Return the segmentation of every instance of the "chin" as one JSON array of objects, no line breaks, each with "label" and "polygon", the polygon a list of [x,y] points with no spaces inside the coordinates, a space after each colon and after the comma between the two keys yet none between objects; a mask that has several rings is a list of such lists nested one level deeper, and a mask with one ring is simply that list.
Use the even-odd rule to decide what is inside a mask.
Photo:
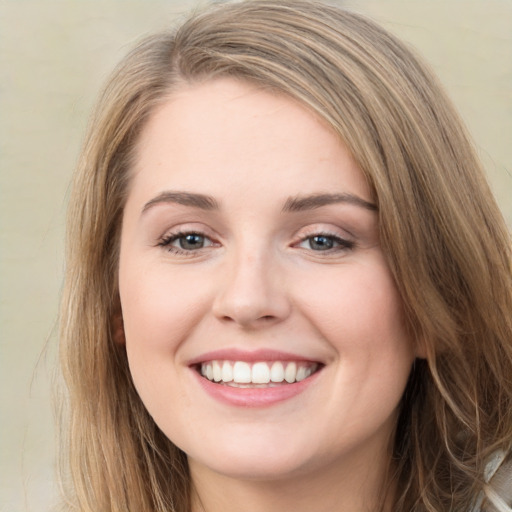
[{"label": "chin", "polygon": [[201,465],[218,474],[232,479],[254,481],[277,481],[289,479],[307,473],[307,464],[302,464],[297,461],[287,460],[266,461],[248,460],[244,458],[236,458],[238,459],[221,462],[197,461],[195,463]]},{"label": "chin", "polygon": [[221,475],[231,478],[247,480],[280,480],[306,473],[311,467],[310,457],[298,446],[286,446],[281,443],[263,444],[265,443],[249,444],[238,441],[227,446],[217,444],[217,450],[204,452],[197,457],[193,455],[189,456],[190,465],[196,467],[200,466]]}]

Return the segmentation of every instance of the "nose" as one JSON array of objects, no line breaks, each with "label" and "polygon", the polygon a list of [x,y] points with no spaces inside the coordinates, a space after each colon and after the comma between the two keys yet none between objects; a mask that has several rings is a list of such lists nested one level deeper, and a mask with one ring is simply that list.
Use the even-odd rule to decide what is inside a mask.
[{"label": "nose", "polygon": [[275,265],[273,265],[270,257],[263,255],[258,256],[250,255],[239,255],[234,262],[226,263],[227,271],[220,277],[221,283],[213,304],[213,313],[220,320],[224,322],[231,322],[245,328],[253,329],[274,324],[283,321],[290,315],[291,305],[283,279]]}]

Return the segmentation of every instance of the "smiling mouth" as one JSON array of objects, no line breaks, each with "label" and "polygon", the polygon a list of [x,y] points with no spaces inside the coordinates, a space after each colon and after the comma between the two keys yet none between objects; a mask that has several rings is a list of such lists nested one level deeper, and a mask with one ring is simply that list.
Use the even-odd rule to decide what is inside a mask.
[{"label": "smiling mouth", "polygon": [[258,362],[251,363],[244,361],[214,360],[197,365],[197,370],[202,377],[212,382],[232,387],[248,388],[273,387],[296,383],[306,379],[318,371],[321,366],[319,363],[300,361],[301,362],[286,361]]}]

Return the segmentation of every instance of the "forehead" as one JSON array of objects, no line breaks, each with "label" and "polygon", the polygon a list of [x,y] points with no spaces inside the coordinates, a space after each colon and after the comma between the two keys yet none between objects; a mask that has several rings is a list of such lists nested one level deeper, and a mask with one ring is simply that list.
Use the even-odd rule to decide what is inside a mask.
[{"label": "forehead", "polygon": [[256,86],[232,79],[218,79],[199,84],[185,86],[171,95],[169,99],[155,110],[142,131],[136,150],[132,187],[148,189],[155,193],[162,187],[192,188],[196,191],[223,195],[226,185],[247,191],[270,184],[277,189],[281,185],[288,188],[288,195],[301,192],[301,187],[316,188],[324,192],[331,188],[357,193],[370,200],[369,191],[364,177],[351,154],[330,126],[307,108],[285,95],[268,92]]}]

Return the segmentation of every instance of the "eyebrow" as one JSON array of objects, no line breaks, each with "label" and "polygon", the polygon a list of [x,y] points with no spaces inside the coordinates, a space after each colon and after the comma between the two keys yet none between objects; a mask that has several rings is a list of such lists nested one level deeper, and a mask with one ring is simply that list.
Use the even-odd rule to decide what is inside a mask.
[{"label": "eyebrow", "polygon": [[203,194],[175,191],[165,191],[160,194],[146,203],[142,209],[142,213],[159,204],[174,203],[206,210],[219,210],[219,204],[213,197]]},{"label": "eyebrow", "polygon": [[379,209],[376,205],[365,200],[356,195],[348,193],[339,193],[335,194],[321,193],[312,195],[292,197],[287,200],[283,208],[283,212],[296,212],[309,210],[332,204],[341,203],[345,203],[361,207],[371,211],[376,211]]},{"label": "eyebrow", "polygon": [[[371,211],[377,211],[378,209],[376,205],[365,200],[356,195],[348,193],[340,193],[334,194],[321,193],[304,196],[299,196],[288,198],[282,210],[284,212],[295,212],[311,210],[332,204],[341,203],[345,203],[361,207]],[[211,196],[195,193],[176,191],[165,191],[160,194],[146,203],[142,209],[142,213],[159,204],[174,203],[197,208],[204,210],[220,210],[219,203]]]}]

